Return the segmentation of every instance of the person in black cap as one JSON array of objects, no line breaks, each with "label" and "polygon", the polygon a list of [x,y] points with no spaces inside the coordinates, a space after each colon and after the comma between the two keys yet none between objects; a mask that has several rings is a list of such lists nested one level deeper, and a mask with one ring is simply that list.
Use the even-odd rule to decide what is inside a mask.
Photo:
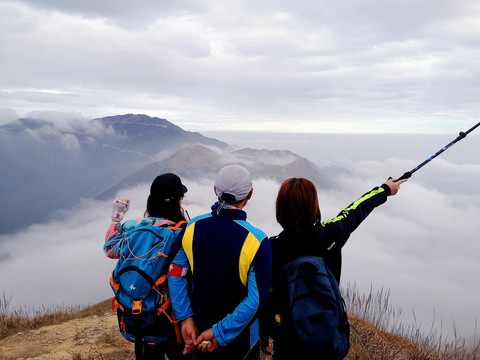
[{"label": "person in black cap", "polygon": [[[168,173],[157,176],[154,180],[151,185],[145,213],[143,218],[129,220],[122,223],[123,217],[128,210],[130,205],[130,200],[126,198],[116,198],[113,204],[111,217],[112,222],[107,231],[104,246],[104,251],[107,257],[115,259],[119,259],[121,252],[121,246],[126,238],[126,234],[140,227],[150,226],[159,227],[170,227],[179,228],[181,223],[186,221],[185,215],[182,206],[182,201],[187,190],[186,186],[182,184],[181,179],[176,175],[171,173]],[[163,359],[167,355],[168,359],[172,360],[181,359],[190,359],[182,354],[183,346],[174,339],[165,343],[155,344],[148,344],[144,343],[141,358],[138,353],[136,358],[147,359]],[[174,251],[167,255],[175,256],[181,246],[181,236],[177,236],[173,247]]]},{"label": "person in black cap", "polygon": [[176,175],[171,173],[167,173],[156,177],[150,188],[150,194],[147,200],[147,208],[145,214],[146,218],[148,216],[159,217],[171,220],[177,223],[180,221],[186,221],[183,208],[181,206],[184,195],[187,191],[187,188],[181,182],[180,178]]}]

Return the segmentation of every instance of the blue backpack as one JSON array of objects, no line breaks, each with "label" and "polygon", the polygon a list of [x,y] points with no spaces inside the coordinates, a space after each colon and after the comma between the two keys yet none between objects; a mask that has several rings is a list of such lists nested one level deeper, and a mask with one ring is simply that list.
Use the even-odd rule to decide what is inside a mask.
[{"label": "blue backpack", "polygon": [[300,343],[306,355],[309,359],[335,360],[344,359],[349,349],[350,326],[345,309],[345,303],[342,297],[336,280],[331,272],[325,264],[323,258],[312,256],[302,256],[287,264],[282,267],[280,277],[280,292],[286,295],[284,306],[285,313],[281,318],[287,329],[293,329],[296,338],[295,342]]},{"label": "blue backpack", "polygon": [[136,353],[143,342],[156,344],[166,342],[176,338],[180,342],[180,334],[175,316],[172,309],[168,290],[167,279],[168,268],[179,250],[180,242],[176,241],[178,235],[184,222],[180,222],[174,227],[162,227],[147,225],[139,226],[126,233],[120,246],[120,256],[111,277],[110,284],[115,295],[112,304],[112,308],[116,305],[120,331],[128,342],[135,342]]}]

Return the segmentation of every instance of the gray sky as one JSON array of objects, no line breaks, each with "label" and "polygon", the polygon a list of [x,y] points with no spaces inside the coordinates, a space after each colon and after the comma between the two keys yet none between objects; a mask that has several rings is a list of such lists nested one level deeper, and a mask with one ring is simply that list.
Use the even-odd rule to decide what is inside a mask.
[{"label": "gray sky", "polygon": [[214,1],[41,0],[0,0],[0,124],[35,110],[79,113],[88,118],[127,113],[144,113],[165,118],[188,130],[239,130],[346,132],[417,132],[450,133],[467,129],[478,121],[480,73],[480,2],[464,0],[436,0],[280,1]]}]

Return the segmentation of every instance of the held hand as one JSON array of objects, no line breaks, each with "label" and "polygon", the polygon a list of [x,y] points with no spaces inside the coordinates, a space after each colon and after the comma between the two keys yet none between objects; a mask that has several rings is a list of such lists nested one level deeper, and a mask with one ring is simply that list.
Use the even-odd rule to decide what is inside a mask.
[{"label": "held hand", "polygon": [[400,188],[400,185],[408,180],[409,179],[404,179],[397,181],[395,180],[397,179],[390,178],[384,183],[389,187],[391,191],[391,195],[396,195]]},{"label": "held hand", "polygon": [[213,351],[219,347],[219,344],[214,335],[212,328],[210,328],[202,333],[197,339],[194,344],[197,348],[198,350],[203,352],[204,353]]},{"label": "held hand", "polygon": [[181,329],[183,340],[184,338],[185,346],[183,353],[185,355],[194,351],[195,351],[195,342],[197,339],[198,330],[194,322],[193,317],[190,317],[182,321],[182,327]]},{"label": "held hand", "polygon": [[272,355],[270,351],[268,350],[269,344],[269,337],[267,336],[260,336],[259,341],[260,347],[262,352],[267,355]]},{"label": "held hand", "polygon": [[130,199],[124,198],[116,198],[113,203],[112,208],[112,212],[111,217],[112,221],[117,222],[121,222],[126,212],[128,211],[130,203]]}]

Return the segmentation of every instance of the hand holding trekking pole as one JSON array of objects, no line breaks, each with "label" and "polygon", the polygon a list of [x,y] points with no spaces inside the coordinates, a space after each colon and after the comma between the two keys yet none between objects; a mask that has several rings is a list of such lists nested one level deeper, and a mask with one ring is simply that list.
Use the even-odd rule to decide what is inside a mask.
[{"label": "hand holding trekking pole", "polygon": [[396,179],[390,178],[384,183],[390,188],[391,192],[391,195],[394,195],[399,191],[400,187],[401,184],[407,181],[407,179]]},{"label": "hand holding trekking pole", "polygon": [[395,181],[398,181],[410,178],[414,172],[415,172],[432,160],[446,150],[459,141],[466,137],[469,133],[475,129],[480,126],[480,122],[465,132],[460,132],[457,138],[454,139],[454,140],[438,151],[433,155],[417,166],[413,169],[404,173],[400,178]]}]

